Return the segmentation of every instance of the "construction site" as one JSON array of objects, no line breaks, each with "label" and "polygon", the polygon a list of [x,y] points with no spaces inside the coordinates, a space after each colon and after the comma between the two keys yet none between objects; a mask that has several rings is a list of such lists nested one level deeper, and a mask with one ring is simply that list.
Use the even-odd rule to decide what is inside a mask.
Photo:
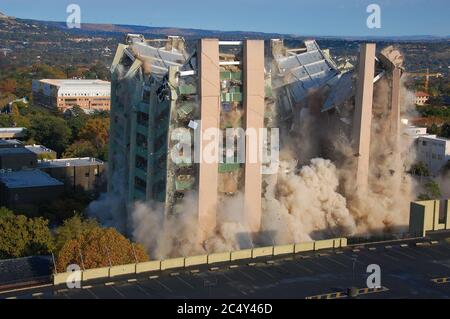
[{"label": "construction site", "polygon": [[[288,244],[311,240],[349,236],[407,232],[410,202],[416,200],[415,185],[406,172],[414,156],[403,138],[401,119],[409,113],[402,84],[403,55],[393,47],[379,48],[373,43],[361,43],[357,66],[341,68],[335,63],[329,50],[320,48],[315,40],[305,40],[300,47],[287,47],[281,39],[230,41],[203,39],[187,44],[183,38],[172,35],[166,39],[147,40],[141,35],[128,33],[124,43],[119,45],[111,67],[112,83],[108,197],[109,223],[143,243],[154,257],[172,257],[249,248],[266,244]],[[268,133],[258,137],[256,153],[276,155],[269,164],[260,156],[250,160],[255,150],[250,142],[249,130],[266,129]],[[217,161],[203,161],[195,142],[200,142],[200,151],[211,150]],[[244,160],[238,160],[235,143],[244,140]],[[217,130],[217,138],[203,136],[212,130]],[[268,165],[275,165],[277,170],[267,170]],[[174,154],[183,160],[172,160]]]}]

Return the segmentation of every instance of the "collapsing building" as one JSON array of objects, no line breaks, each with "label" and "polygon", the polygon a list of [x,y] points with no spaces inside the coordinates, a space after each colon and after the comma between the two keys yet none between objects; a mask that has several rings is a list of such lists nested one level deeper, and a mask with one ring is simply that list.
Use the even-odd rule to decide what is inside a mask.
[{"label": "collapsing building", "polygon": [[[261,229],[262,197],[269,180],[277,177],[272,171],[262,175],[265,164],[260,156],[253,160],[249,160],[252,155],[251,144],[246,129],[280,128],[280,147],[283,148],[283,136],[295,135],[301,124],[302,110],[316,108],[316,117],[338,117],[345,128],[352,122],[343,109],[350,104],[354,106],[352,131],[355,157],[357,162],[355,173],[355,190],[364,191],[368,178],[373,84],[385,75],[390,81],[392,120],[392,130],[399,130],[399,88],[402,58],[396,50],[389,47],[376,56],[374,43],[361,45],[360,60],[357,76],[353,71],[341,72],[327,53],[321,50],[314,40],[304,41],[302,48],[287,49],[281,40],[272,40],[267,48],[262,40],[222,41],[215,39],[201,39],[189,53],[184,40],[179,37],[146,41],[142,35],[128,34],[125,43],[119,45],[112,66],[111,123],[108,191],[113,196],[122,199],[124,211],[128,211],[135,201],[153,201],[163,203],[165,216],[176,216],[183,213],[183,198],[189,193],[195,194],[198,225],[203,234],[212,234],[217,224],[216,212],[223,200],[242,193],[242,211],[250,232],[256,233]],[[172,161],[173,153],[184,155],[187,149],[180,146],[187,135],[189,141],[200,141],[200,153],[207,149],[225,160],[204,161],[195,147],[190,148],[193,160]],[[235,160],[240,155],[228,149],[224,129],[236,128],[234,138],[244,137],[244,161]],[[258,136],[258,155],[265,146],[271,149],[271,139]],[[212,131],[218,131],[219,138],[204,138]]]}]

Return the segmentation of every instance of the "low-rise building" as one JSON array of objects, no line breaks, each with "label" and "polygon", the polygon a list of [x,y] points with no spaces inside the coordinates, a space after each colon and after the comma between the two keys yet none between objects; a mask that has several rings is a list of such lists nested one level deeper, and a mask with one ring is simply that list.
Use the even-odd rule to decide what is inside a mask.
[{"label": "low-rise building", "polygon": [[64,184],[61,182],[38,169],[25,169],[17,171],[0,170],[0,204],[16,211],[24,211],[28,212],[36,210],[36,204],[56,199],[64,192]]},{"label": "low-rise building", "polygon": [[13,146],[11,147],[0,147],[0,169],[7,170],[18,170],[28,168],[37,168],[37,155],[33,152],[26,148],[21,146]]},{"label": "low-rise building", "polygon": [[91,112],[97,110],[110,110],[110,91],[111,89],[110,82],[101,80],[67,79],[43,79],[41,80],[33,80],[32,87],[33,100],[35,104],[51,109],[59,109],[63,112],[77,105],[82,108],[85,112]]},{"label": "low-rise building", "polygon": [[57,158],[57,154],[55,151],[48,148],[42,145],[32,144],[34,145],[26,145],[25,148],[36,154],[38,160],[49,159],[55,159]]},{"label": "low-rise building", "polygon": [[417,154],[418,160],[424,163],[427,167],[431,174],[434,176],[438,175],[443,167],[450,161],[450,139],[441,138],[434,135],[422,135],[417,138]]},{"label": "low-rise building", "polygon": [[428,100],[429,100],[430,96],[428,93],[420,91],[416,91],[418,92],[415,92],[415,104],[419,105],[423,105],[427,104]]},{"label": "low-rise building", "polygon": [[47,173],[51,176],[63,182],[67,191],[73,191],[80,188],[89,191],[100,191],[105,190],[106,184],[105,176],[103,174],[105,168],[103,162],[95,158],[84,157],[86,158],[69,158],[65,159],[43,160],[38,161],[38,168]]},{"label": "low-rise building", "polygon": [[0,128],[0,139],[13,139],[20,138],[24,137],[25,131],[26,129],[23,127],[9,127],[7,128]]}]

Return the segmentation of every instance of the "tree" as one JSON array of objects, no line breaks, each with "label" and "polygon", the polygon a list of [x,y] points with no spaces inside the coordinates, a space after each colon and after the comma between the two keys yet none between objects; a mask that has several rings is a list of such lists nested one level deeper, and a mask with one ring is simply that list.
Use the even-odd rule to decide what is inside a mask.
[{"label": "tree", "polygon": [[445,138],[450,138],[450,122],[447,122],[443,124],[441,128],[440,136],[444,137]]},{"label": "tree", "polygon": [[75,216],[69,219],[66,219],[62,225],[56,229],[55,234],[55,243],[56,251],[60,251],[64,244],[70,240],[79,238],[94,229],[100,227],[95,219],[83,219],[78,213]]},{"label": "tree", "polygon": [[77,141],[67,147],[63,155],[64,158],[77,157],[97,157],[98,155],[97,149],[94,147],[90,141],[82,140],[81,141]]},{"label": "tree", "polygon": [[85,125],[80,131],[79,138],[86,140],[91,142],[97,150],[101,150],[108,142],[109,134],[109,119],[105,118],[92,118],[87,121]]},{"label": "tree", "polygon": [[0,91],[4,93],[10,93],[14,94],[16,92],[17,84],[16,80],[14,79],[7,79],[0,82]]},{"label": "tree", "polygon": [[0,208],[0,218],[8,216],[13,216],[14,214],[14,212],[3,206],[1,207]]},{"label": "tree", "polygon": [[141,244],[133,244],[122,235],[112,228],[107,228],[95,227],[87,232],[82,234],[75,239],[71,239],[64,244],[57,254],[57,270],[62,272],[66,271],[66,267],[71,264],[76,264],[85,269],[104,267],[112,265],[117,265],[147,261],[149,258]]},{"label": "tree", "polygon": [[22,215],[13,215],[7,211],[0,219],[0,259],[9,258],[14,258],[33,255],[47,254],[53,250],[53,241],[50,230],[48,227],[48,221],[42,218],[36,218],[30,219]]},{"label": "tree", "polygon": [[440,132],[439,128],[434,122],[428,129],[427,127],[427,132],[430,134],[434,134],[438,135]]},{"label": "tree", "polygon": [[438,183],[432,180],[431,180],[425,184],[425,193],[420,194],[418,197],[419,200],[435,200],[440,199],[441,195],[441,193],[440,188]]},{"label": "tree", "polygon": [[419,176],[429,176],[430,174],[428,169],[424,163],[420,161],[417,163],[412,165],[410,171],[411,174]]},{"label": "tree", "polygon": [[54,150],[59,154],[63,152],[68,144],[71,137],[71,130],[65,121],[61,118],[49,115],[37,115],[31,119],[31,125],[30,129],[31,133],[31,137],[37,142],[46,146]]}]

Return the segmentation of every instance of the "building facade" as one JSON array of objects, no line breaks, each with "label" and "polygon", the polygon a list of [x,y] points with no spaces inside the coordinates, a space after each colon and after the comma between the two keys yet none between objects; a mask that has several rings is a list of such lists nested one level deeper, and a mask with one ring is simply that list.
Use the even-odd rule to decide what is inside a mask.
[{"label": "building facade", "polygon": [[38,168],[52,177],[64,183],[65,189],[66,191],[71,192],[80,189],[87,191],[105,191],[106,180],[104,174],[105,166],[103,162],[95,158],[85,157],[87,158],[80,158],[50,159],[39,160],[36,168]]},{"label": "building facade", "polygon": [[430,95],[428,93],[419,91],[417,92],[415,92],[415,104],[421,106],[427,104],[430,97]]},{"label": "building facade", "polygon": [[100,111],[110,110],[110,83],[106,81],[98,80],[66,79],[43,79],[41,80],[33,80],[32,85],[33,103],[50,109],[64,111],[77,105],[82,108],[85,112]]},{"label": "building facade", "polygon": [[418,160],[422,162],[426,165],[429,170],[431,174],[435,176],[439,174],[441,170],[450,160],[450,140],[448,139],[438,137],[435,135],[419,135],[417,138],[417,146]]}]

